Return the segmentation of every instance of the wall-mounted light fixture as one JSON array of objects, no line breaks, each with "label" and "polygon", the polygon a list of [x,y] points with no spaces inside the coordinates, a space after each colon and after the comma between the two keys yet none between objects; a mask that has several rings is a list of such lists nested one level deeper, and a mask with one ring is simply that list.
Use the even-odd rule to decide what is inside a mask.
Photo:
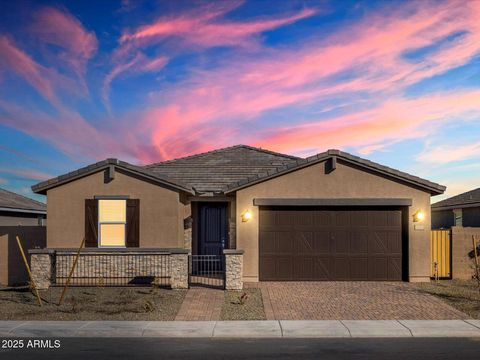
[{"label": "wall-mounted light fixture", "polygon": [[248,210],[241,215],[242,221],[243,222],[247,222],[252,219],[252,214],[250,210]]},{"label": "wall-mounted light fixture", "polygon": [[424,220],[425,218],[425,213],[423,211],[419,210],[417,212],[413,214],[413,221],[416,222],[420,222]]}]

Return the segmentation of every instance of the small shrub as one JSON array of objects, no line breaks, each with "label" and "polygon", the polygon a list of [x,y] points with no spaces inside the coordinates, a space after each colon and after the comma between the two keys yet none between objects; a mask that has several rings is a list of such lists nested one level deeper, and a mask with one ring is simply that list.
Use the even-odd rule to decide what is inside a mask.
[{"label": "small shrub", "polygon": [[236,300],[232,302],[232,304],[239,305],[244,305],[246,301],[248,298],[248,294],[245,292],[243,292],[243,294],[239,296]]},{"label": "small shrub", "polygon": [[155,309],[155,305],[153,301],[148,300],[144,303],[143,307],[145,312],[150,313],[154,311]]}]

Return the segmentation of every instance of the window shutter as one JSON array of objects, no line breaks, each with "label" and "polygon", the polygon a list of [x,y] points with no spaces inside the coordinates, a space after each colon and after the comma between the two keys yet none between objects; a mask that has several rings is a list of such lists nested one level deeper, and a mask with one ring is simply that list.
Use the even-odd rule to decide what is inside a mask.
[{"label": "window shutter", "polygon": [[94,199],[85,199],[85,247],[98,247],[98,200]]},{"label": "window shutter", "polygon": [[139,247],[139,205],[140,199],[127,199],[127,234],[126,247]]}]

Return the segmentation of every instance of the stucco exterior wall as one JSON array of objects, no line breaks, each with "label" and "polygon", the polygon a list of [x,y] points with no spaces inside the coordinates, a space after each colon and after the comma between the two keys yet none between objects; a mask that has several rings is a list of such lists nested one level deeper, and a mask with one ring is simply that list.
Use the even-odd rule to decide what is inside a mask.
[{"label": "stucco exterior wall", "polygon": [[16,235],[20,238],[27,260],[31,259],[28,252],[29,249],[42,248],[46,247],[46,228],[43,226],[0,226],[0,284],[5,285],[25,284],[29,279],[16,239]]},{"label": "stucco exterior wall", "polygon": [[[430,261],[430,226],[431,222],[430,209],[430,194],[421,190],[405,185],[378,175],[367,172],[338,161],[336,170],[328,174],[325,173],[325,163],[319,163],[261,183],[237,191],[237,214],[236,241],[237,249],[245,250],[244,261],[244,281],[258,281],[259,248],[258,246],[259,228],[258,224],[259,208],[253,205],[254,198],[412,198],[412,205],[408,210],[409,266],[409,281],[429,281]],[[414,229],[413,214],[418,210],[422,210],[425,214],[422,230]],[[252,211],[253,218],[248,222],[241,222],[241,214],[248,210]]]},{"label": "stucco exterior wall", "polygon": [[127,195],[134,199],[140,199],[140,237],[139,246],[145,248],[176,248],[184,246],[184,233],[183,218],[188,211],[180,199],[180,194],[176,191],[159,186],[120,172],[116,171],[114,179],[106,183],[104,179],[104,172],[102,171],[49,190],[47,194],[47,212],[48,216],[47,237],[47,248],[77,248],[81,243],[85,230],[85,199],[91,199],[95,196],[108,195]]},{"label": "stucco exterior wall", "polygon": [[446,229],[451,227],[454,226],[455,220],[453,210],[440,210],[436,211],[432,211],[432,229]]},{"label": "stucco exterior wall", "polygon": [[39,223],[39,217],[45,218],[45,215],[29,214],[20,213],[12,212],[0,212],[0,226],[37,226]]}]

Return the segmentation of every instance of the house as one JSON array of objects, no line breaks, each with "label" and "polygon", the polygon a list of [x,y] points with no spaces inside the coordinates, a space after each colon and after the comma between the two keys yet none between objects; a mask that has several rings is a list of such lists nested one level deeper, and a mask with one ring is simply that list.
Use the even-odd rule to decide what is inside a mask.
[{"label": "house", "polygon": [[28,282],[28,276],[16,240],[17,235],[21,239],[24,250],[32,249],[38,247],[45,247],[46,243],[46,233],[45,229],[46,213],[46,205],[42,203],[21,195],[8,191],[4,189],[0,189],[0,284],[5,285],[9,285],[22,284]]},{"label": "house", "polygon": [[329,150],[306,159],[244,145],[230,147],[145,166],[137,166],[114,159],[108,159],[32,186],[33,191],[47,196],[47,247],[51,250],[62,248],[76,249],[85,235],[87,249],[123,249],[182,248],[194,254],[221,254],[224,249],[244,250],[242,277],[244,281],[321,280],[387,280],[430,281],[430,197],[446,191],[443,186],[337,150]]},{"label": "house", "polygon": [[44,225],[46,217],[46,205],[40,202],[18,194],[0,188],[0,226],[13,226],[22,225],[26,226],[39,225]]},{"label": "house", "polygon": [[431,205],[432,217],[432,228],[434,229],[449,228],[453,226],[474,227],[480,227],[480,188],[479,188],[451,197],[433,204]]}]

